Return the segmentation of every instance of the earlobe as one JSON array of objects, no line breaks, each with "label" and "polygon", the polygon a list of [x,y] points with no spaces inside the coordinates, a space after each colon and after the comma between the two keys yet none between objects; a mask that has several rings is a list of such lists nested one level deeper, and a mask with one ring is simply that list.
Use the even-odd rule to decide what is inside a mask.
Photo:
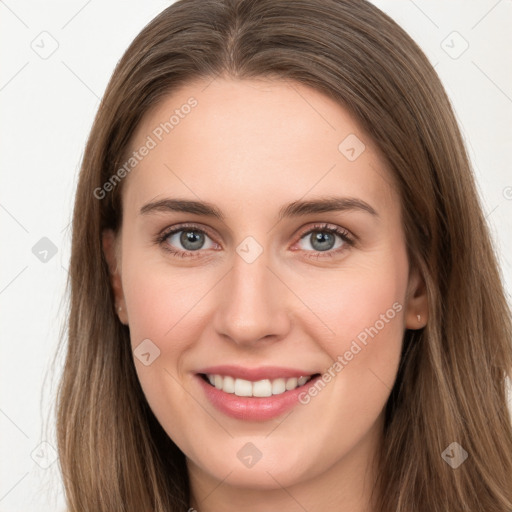
[{"label": "earlobe", "polygon": [[407,305],[405,315],[405,327],[408,329],[415,330],[423,328],[427,324],[428,318],[428,300],[426,287],[424,279],[418,271],[414,271],[410,278],[407,297]]},{"label": "earlobe", "polygon": [[125,304],[124,295],[122,287],[120,258],[117,248],[117,240],[116,235],[112,229],[105,229],[102,234],[102,244],[103,252],[109,268],[110,283],[112,287],[115,303],[115,310],[121,322],[126,325],[128,323]]}]

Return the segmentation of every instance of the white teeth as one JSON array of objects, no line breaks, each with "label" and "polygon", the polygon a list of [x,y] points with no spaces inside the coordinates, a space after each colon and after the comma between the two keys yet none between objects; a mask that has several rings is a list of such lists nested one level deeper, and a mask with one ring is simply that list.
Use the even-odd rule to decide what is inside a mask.
[{"label": "white teeth", "polygon": [[243,397],[268,397],[274,395],[278,395],[304,385],[311,379],[311,376],[296,378],[279,378],[271,380],[267,379],[254,382],[239,378],[235,379],[230,376],[225,376],[208,374],[206,376],[211,385],[220,390]]},{"label": "white teeth", "polygon": [[298,379],[296,378],[288,378],[286,382],[286,389],[288,390],[292,390],[296,388],[298,383]]},{"label": "white teeth", "polygon": [[234,391],[235,395],[244,397],[245,396],[252,396],[252,383],[249,381],[241,379],[236,379],[235,382],[235,389]]},{"label": "white teeth", "polygon": [[256,397],[265,397],[272,396],[272,388],[271,381],[267,379],[268,380],[264,380],[258,381],[253,383],[252,388],[252,395]]},{"label": "white teeth", "polygon": [[275,394],[273,395],[284,393],[286,390],[286,380],[283,378],[279,378],[272,381],[272,394]]},{"label": "white teeth", "polygon": [[228,376],[227,376],[223,378],[223,384],[222,389],[224,392],[232,394],[235,393],[235,381],[232,377]]}]

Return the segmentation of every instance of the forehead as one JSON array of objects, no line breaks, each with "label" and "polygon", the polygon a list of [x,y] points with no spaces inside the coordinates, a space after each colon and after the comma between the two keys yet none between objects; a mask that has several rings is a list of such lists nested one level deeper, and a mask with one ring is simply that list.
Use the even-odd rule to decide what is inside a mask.
[{"label": "forehead", "polygon": [[233,215],[252,206],[277,207],[291,200],[329,194],[357,196],[383,209],[396,209],[398,201],[390,173],[376,146],[346,109],[320,92],[298,83],[264,79],[234,80],[217,78],[188,84],[173,92],[144,116],[132,139],[129,153],[138,152],[135,165],[124,182],[123,203],[128,208],[140,209],[144,202],[160,197],[175,196],[198,198],[232,209]]}]

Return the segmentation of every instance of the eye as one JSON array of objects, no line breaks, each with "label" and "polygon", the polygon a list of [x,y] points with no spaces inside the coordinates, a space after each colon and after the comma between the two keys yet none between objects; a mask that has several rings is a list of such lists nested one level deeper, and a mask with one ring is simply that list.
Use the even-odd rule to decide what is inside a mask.
[{"label": "eye", "polygon": [[178,256],[183,257],[194,256],[190,253],[197,252],[202,249],[214,249],[219,245],[212,241],[206,232],[194,225],[189,226],[185,225],[180,225],[164,232],[158,237],[157,242],[161,244],[164,249]]},{"label": "eye", "polygon": [[[337,255],[354,245],[355,241],[347,230],[339,227],[326,224],[319,224],[302,233],[299,242],[299,249],[311,254],[307,256],[317,258],[332,257]],[[217,249],[221,247],[208,235],[207,231],[194,225],[179,225],[163,231],[155,240],[165,250],[176,256],[184,258],[193,257],[203,249]],[[307,248],[308,243],[313,249]]]},{"label": "eye", "polygon": [[[334,256],[344,251],[349,247],[354,245],[354,240],[348,231],[336,226],[331,226],[327,224],[324,224],[315,226],[302,234],[299,243],[301,249],[307,252],[314,252],[316,253],[308,256],[318,258]],[[303,246],[311,245],[312,249]]]}]

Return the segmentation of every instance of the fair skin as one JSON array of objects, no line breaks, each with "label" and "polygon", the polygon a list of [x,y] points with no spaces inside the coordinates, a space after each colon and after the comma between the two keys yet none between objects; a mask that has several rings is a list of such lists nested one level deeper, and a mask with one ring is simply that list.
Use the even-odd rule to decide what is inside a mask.
[{"label": "fair skin", "polygon": [[[383,411],[397,373],[404,329],[420,329],[427,323],[427,302],[422,278],[409,268],[398,196],[388,167],[369,137],[344,108],[319,92],[299,84],[276,80],[239,80],[219,78],[187,85],[169,95],[142,119],[131,142],[132,151],[142,146],[154,129],[193,95],[198,105],[144,157],[122,184],[123,223],[118,233],[104,232],[104,248],[112,273],[112,282],[120,321],[129,326],[132,349],[148,338],[161,352],[147,367],[135,356],[134,364],[146,398],[161,425],[186,456],[192,495],[191,505],[200,512],[331,510],[371,512],[370,494],[376,475],[374,458],[382,437]],[[342,355],[344,367],[306,404],[298,404],[277,417],[264,420],[249,420],[232,417],[217,409],[206,396],[197,370],[214,365],[237,365],[246,368],[277,366],[323,374]],[[376,214],[357,208],[277,218],[281,208],[293,201],[314,201],[328,196],[355,198],[368,204]],[[222,212],[223,219],[195,213],[143,208],[150,203],[177,198],[210,203]],[[191,223],[205,233],[198,243],[183,245],[182,231],[155,242],[159,234],[182,223]],[[365,143],[365,150],[352,162],[337,147],[351,133]],[[318,224],[341,229],[357,241],[352,245],[320,228],[326,241],[314,243],[311,233]],[[249,263],[236,249],[250,235],[264,251]],[[349,360],[344,356],[360,333],[373,326],[379,331]],[[257,463],[248,468],[236,454],[249,442],[262,454]],[[165,247],[193,255],[182,257],[171,254]],[[390,309],[385,322],[375,323]]]}]

